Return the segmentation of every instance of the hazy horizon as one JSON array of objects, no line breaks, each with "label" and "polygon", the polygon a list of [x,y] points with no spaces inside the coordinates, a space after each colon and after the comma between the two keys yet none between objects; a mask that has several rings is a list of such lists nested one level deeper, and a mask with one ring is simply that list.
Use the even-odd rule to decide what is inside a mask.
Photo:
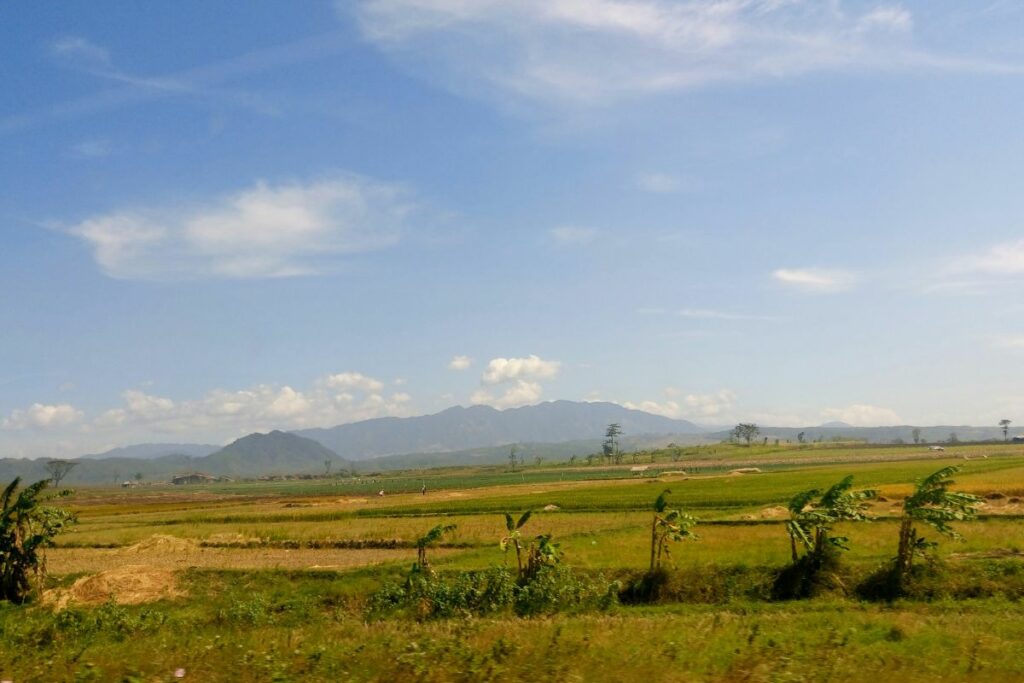
[{"label": "hazy horizon", "polygon": [[[358,423],[366,420],[354,420],[333,424],[315,425],[293,430],[289,430],[269,425],[241,431],[225,438],[189,438],[193,434],[157,434],[157,439],[152,441],[133,439],[102,444],[92,451],[69,451],[60,455],[71,457],[87,455],[101,455],[113,450],[140,445],[205,444],[220,447],[225,446],[243,437],[253,434],[265,434],[275,431],[301,431],[305,429],[328,428]],[[838,420],[832,420],[819,423],[775,424],[759,424],[765,435],[773,429],[846,429],[931,428],[987,428],[997,432],[999,425],[971,425],[967,423],[952,422],[948,424],[865,424],[855,425]],[[381,417],[427,417],[458,408],[486,407],[498,411],[514,410],[521,408],[535,407],[569,399],[550,399],[536,403],[505,408],[496,408],[479,404],[456,404],[436,412],[411,415]],[[692,432],[690,436],[708,435],[730,429],[734,423],[697,422],[685,420],[700,431]],[[27,454],[15,457],[27,458],[52,457],[53,453]],[[651,435],[646,432],[642,434],[626,433],[626,437]],[[635,410],[643,410],[638,407],[612,403]],[[163,436],[181,436],[176,440],[169,438],[161,440]],[[601,439],[601,433],[595,433],[593,439]],[[609,403],[596,401],[584,401],[581,403]],[[913,436],[908,432],[905,438]],[[380,418],[365,418],[371,420]],[[680,420],[684,418],[670,418]]]},{"label": "hazy horizon", "polygon": [[994,425],[1003,418],[1024,422],[1019,366],[1024,355],[1024,198],[1014,184],[1024,150],[1020,125],[1024,8],[1010,3],[842,2],[752,2],[364,0],[236,5],[190,1],[161,6],[2,5],[0,22],[7,67],[3,72],[0,272],[0,457],[75,455],[131,443],[177,441],[224,443],[249,432],[329,426],[375,417],[429,414],[454,404],[514,407],[546,400],[602,400],[700,424],[816,425],[835,420],[854,425]]}]

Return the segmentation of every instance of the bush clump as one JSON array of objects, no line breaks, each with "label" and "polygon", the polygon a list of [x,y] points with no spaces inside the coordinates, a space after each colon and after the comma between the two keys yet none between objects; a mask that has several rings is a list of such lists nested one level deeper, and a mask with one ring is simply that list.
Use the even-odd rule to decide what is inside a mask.
[{"label": "bush clump", "polygon": [[839,551],[829,548],[819,554],[805,554],[796,561],[779,571],[772,584],[771,593],[771,600],[790,600],[811,598],[826,594],[847,592],[847,582]]},{"label": "bush clump", "polygon": [[531,616],[566,611],[605,608],[614,602],[618,584],[610,586],[599,578],[592,579],[576,573],[566,566],[541,567],[529,581],[518,581],[514,573],[503,567],[431,577],[413,575],[403,583],[388,583],[369,597],[366,615],[372,619],[394,616],[408,616],[419,620],[438,619],[465,616],[479,616],[507,612],[522,616]]},{"label": "bush clump", "polygon": [[674,569],[660,568],[656,572],[624,573],[617,576],[623,587],[618,597],[623,604],[683,603],[701,604],[719,604],[737,600],[765,600],[769,598],[774,577],[777,572],[775,568],[763,566],[734,565],[728,566],[702,565]]}]

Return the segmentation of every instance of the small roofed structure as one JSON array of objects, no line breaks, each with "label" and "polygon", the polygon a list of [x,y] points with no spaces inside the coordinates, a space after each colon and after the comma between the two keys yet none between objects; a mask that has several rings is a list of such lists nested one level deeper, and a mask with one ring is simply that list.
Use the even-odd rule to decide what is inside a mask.
[{"label": "small roofed structure", "polygon": [[171,482],[175,485],[183,485],[209,483],[218,481],[218,477],[204,473],[188,473],[172,477]]},{"label": "small roofed structure", "polygon": [[1024,435],[1017,435],[1013,437],[1012,436],[1011,442],[1017,444],[1024,444]]}]

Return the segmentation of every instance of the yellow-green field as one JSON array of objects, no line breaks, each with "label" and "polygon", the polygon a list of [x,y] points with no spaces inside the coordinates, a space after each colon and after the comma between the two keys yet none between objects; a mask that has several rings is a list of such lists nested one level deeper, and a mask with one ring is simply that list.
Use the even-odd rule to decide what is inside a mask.
[{"label": "yellow-green field", "polygon": [[[54,596],[84,576],[132,567],[177,571],[174,590],[138,606],[119,606],[116,585],[103,606],[75,604],[56,614],[51,606],[0,607],[0,678],[15,680],[166,680],[175,668],[184,667],[195,680],[853,680],[893,675],[905,680],[1020,680],[1022,664],[1003,650],[1024,635],[1018,602],[1024,558],[1024,447],[990,444],[953,447],[935,455],[919,447],[852,446],[704,448],[675,463],[659,452],[647,469],[552,466],[513,473],[494,468],[415,472],[364,480],[331,480],[119,489],[82,489],[67,501],[80,521],[46,556]],[[670,501],[698,517],[697,540],[674,545],[671,560],[677,583],[731,573],[755,584],[790,561],[785,504],[799,490],[825,487],[852,473],[857,487],[876,489],[881,497],[870,508],[871,521],[845,524],[836,531],[851,539],[843,564],[864,577],[894,555],[901,504],[916,479],[948,464],[962,465],[955,488],[983,497],[979,519],[958,524],[963,541],[942,539],[935,555],[958,580],[956,595],[887,606],[863,602],[850,595],[778,604],[743,588],[704,592],[699,599],[649,607],[618,606],[526,619],[509,614],[477,620],[410,621],[408,617],[366,621],[367,597],[389,581],[400,581],[416,558],[415,539],[437,523],[457,525],[429,554],[440,577],[506,565],[497,541],[505,534],[504,512],[536,511],[523,533],[548,534],[560,545],[566,565],[588,577],[624,580],[643,571],[649,559],[650,507],[658,493],[671,488]],[[729,474],[738,467],[758,467],[759,473]],[[160,654],[143,657],[144,646]]]},{"label": "yellow-green field", "polygon": [[[644,474],[610,479],[606,470],[548,468],[543,480],[452,488],[447,483],[501,478],[501,470],[457,471],[443,477],[434,474],[428,494],[402,493],[380,497],[336,494],[334,482],[303,482],[299,491],[268,484],[81,491],[71,502],[81,523],[49,553],[49,570],[57,575],[101,568],[126,557],[142,562],[152,555],[167,563],[166,547],[126,549],[159,535],[191,540],[197,545],[175,559],[184,566],[312,568],[412,561],[414,539],[440,521],[458,527],[445,543],[451,550],[437,560],[438,567],[477,568],[503,560],[496,548],[504,528],[503,512],[537,511],[527,530],[532,534],[549,534],[564,545],[567,562],[590,568],[641,567],[645,553],[647,510],[660,491],[670,488],[672,502],[693,513],[702,523],[699,542],[686,544],[675,553],[679,563],[782,562],[788,550],[784,528],[786,501],[800,490],[828,485],[853,472],[857,487],[878,489],[882,499],[871,506],[872,524],[854,524],[842,531],[853,540],[850,561],[877,562],[891,554],[895,536],[892,519],[900,514],[899,501],[910,491],[914,480],[946,464],[962,465],[957,488],[983,496],[982,519],[968,524],[964,543],[942,544],[940,554],[963,554],[1024,549],[1023,525],[1016,519],[1024,514],[1024,449],[1018,446],[952,447],[938,458],[889,461],[900,449],[815,448],[813,460],[848,460],[841,464],[788,464],[754,474]],[[594,474],[594,479],[557,480],[558,473]],[[755,448],[743,457],[767,459],[770,455]],[[344,545],[364,541],[379,552]],[[919,459],[920,448],[906,448],[904,454]],[[388,490],[390,481],[380,478],[373,486]],[[786,462],[806,451],[792,450]],[[660,468],[679,471],[672,463]]]}]

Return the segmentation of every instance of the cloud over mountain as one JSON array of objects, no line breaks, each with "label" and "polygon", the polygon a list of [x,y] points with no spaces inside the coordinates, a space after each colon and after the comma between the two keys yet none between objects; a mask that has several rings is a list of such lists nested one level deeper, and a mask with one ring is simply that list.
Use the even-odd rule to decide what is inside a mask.
[{"label": "cloud over mountain", "polygon": [[[561,362],[541,359],[538,355],[533,354],[523,358],[495,358],[490,361],[481,378],[482,388],[472,394],[471,402],[475,404],[485,404],[500,408],[516,407],[537,402],[543,396],[543,388],[539,381],[553,378],[560,372]],[[495,395],[489,387],[503,387],[504,391],[499,395]]]}]

